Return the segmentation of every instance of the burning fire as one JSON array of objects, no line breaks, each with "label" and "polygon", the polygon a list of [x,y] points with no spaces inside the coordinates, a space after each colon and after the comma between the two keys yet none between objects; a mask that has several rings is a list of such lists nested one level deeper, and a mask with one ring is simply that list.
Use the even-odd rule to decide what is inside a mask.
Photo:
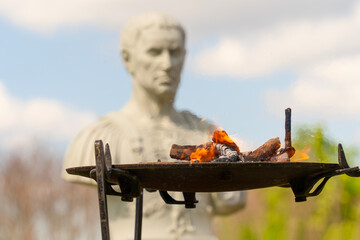
[{"label": "burning fire", "polygon": [[205,147],[197,148],[195,152],[191,153],[190,158],[192,163],[196,161],[194,160],[198,160],[200,162],[208,162],[215,158],[216,156],[215,152],[214,145],[210,145],[209,149],[208,149]]},{"label": "burning fire", "polygon": [[291,161],[303,161],[309,159],[309,155],[308,155],[311,149],[312,148],[308,147],[300,150],[297,150],[291,159]]},{"label": "burning fire", "polygon": [[240,153],[240,149],[239,148],[235,143],[228,135],[225,130],[218,130],[213,133],[212,141],[215,143],[219,143],[227,145],[233,148],[239,153]]},{"label": "burning fire", "polygon": [[[207,145],[197,148],[195,152],[191,153],[190,158],[191,162],[195,162],[196,159],[200,162],[208,162],[218,157],[215,151],[215,149],[214,144],[205,144]],[[213,143],[217,143],[224,144],[235,150],[239,153],[240,153],[240,149],[239,148],[236,144],[228,135],[224,130],[216,130],[218,131],[214,131],[212,138]]]}]

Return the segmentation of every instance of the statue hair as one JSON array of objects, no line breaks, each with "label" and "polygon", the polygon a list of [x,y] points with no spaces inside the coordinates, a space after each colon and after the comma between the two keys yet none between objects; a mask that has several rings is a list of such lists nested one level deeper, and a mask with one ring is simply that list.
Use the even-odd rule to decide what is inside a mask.
[{"label": "statue hair", "polygon": [[122,51],[127,50],[129,51],[131,47],[135,45],[142,31],[146,29],[155,28],[163,28],[165,29],[170,28],[174,28],[180,31],[183,38],[185,44],[185,30],[177,20],[170,16],[165,14],[159,13],[151,13],[137,16],[131,19],[124,27],[121,36],[120,44],[120,48]]}]

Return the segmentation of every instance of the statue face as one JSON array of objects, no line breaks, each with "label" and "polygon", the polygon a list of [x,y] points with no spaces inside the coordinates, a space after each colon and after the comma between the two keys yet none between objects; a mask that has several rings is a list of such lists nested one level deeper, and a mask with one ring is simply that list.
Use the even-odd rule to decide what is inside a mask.
[{"label": "statue face", "polygon": [[165,29],[157,28],[146,29],[141,32],[135,47],[131,52],[132,53],[130,59],[132,71],[131,72],[134,83],[143,88],[151,94],[160,95],[158,96],[167,95],[174,96],[176,92],[179,82],[185,54],[184,41],[179,30],[172,28]]}]

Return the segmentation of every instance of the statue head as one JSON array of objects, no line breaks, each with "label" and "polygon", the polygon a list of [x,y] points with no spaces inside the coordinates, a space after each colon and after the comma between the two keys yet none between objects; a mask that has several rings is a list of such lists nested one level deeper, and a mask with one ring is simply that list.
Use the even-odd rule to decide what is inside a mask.
[{"label": "statue head", "polygon": [[167,15],[161,14],[148,14],[135,17],[126,24],[122,32],[121,41],[122,56],[128,72],[131,74],[134,88],[141,88],[153,95],[174,97],[180,81],[180,77],[185,55],[185,33],[183,28],[178,21]]}]

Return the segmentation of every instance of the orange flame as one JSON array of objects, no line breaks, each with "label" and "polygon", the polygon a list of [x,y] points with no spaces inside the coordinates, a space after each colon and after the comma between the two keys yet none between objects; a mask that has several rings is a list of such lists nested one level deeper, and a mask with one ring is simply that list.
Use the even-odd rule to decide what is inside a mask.
[{"label": "orange flame", "polygon": [[292,158],[291,156],[291,161],[303,161],[309,159],[309,155],[308,155],[311,149],[312,148],[308,147],[306,148],[305,148],[301,150],[296,150],[296,151]]},{"label": "orange flame", "polygon": [[227,131],[221,130],[217,130],[216,132],[215,130],[212,139],[212,140],[214,143],[218,143],[225,144],[233,148],[239,153],[240,153],[240,149],[239,148],[234,141],[230,138],[226,132]]},{"label": "orange flame", "polygon": [[[215,148],[214,144],[210,143],[197,148],[195,152],[191,153],[190,158],[190,159],[192,163],[196,160],[200,162],[208,162],[216,158],[218,156],[215,152]],[[212,139],[213,142],[216,143],[224,144],[234,149],[240,154],[240,150],[236,144],[228,135],[224,130],[216,130],[218,131],[214,131]]]},{"label": "orange flame", "polygon": [[191,153],[190,158],[192,163],[195,162],[195,158],[196,159],[200,162],[208,162],[215,158],[215,152],[214,145],[210,145],[210,148],[208,149],[204,148],[206,147],[201,147],[197,148],[195,152]]}]

